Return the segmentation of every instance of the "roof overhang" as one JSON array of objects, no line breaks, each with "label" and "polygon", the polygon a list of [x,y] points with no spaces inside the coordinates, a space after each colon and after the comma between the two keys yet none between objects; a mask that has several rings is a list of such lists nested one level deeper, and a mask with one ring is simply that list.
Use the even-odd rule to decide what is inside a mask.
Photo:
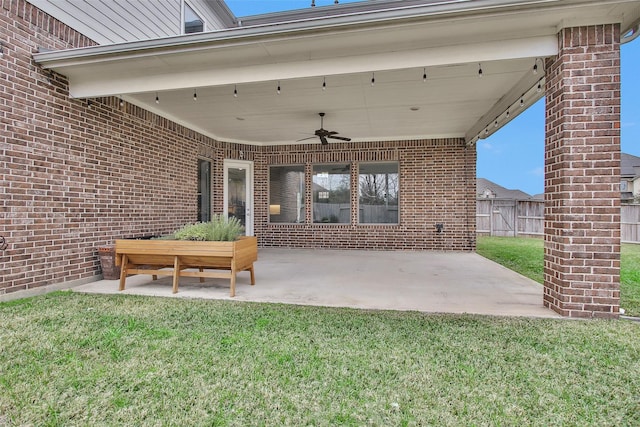
[{"label": "roof overhang", "polygon": [[[557,32],[564,27],[620,22],[623,32],[635,27],[640,16],[640,0],[593,1],[561,0],[516,1],[469,0],[465,1],[417,2],[378,1],[378,9],[350,8],[348,13],[282,22],[274,18],[274,22],[207,33],[136,42],[34,54],[36,62],[69,78],[71,97],[82,98],[117,96],[219,140],[262,145],[288,143],[302,138],[319,127],[318,112],[327,112],[325,126],[355,140],[374,140],[458,137],[470,140],[490,135],[543,95],[535,88],[544,81],[543,59],[557,54]],[[540,71],[536,75],[532,71],[535,63]]]}]

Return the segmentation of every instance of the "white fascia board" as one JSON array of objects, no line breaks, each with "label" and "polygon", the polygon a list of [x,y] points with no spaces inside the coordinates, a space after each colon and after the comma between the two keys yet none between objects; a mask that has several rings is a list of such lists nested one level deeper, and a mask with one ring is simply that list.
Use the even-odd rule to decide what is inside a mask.
[{"label": "white fascia board", "polygon": [[494,16],[509,12],[565,3],[575,3],[580,1],[570,0],[447,0],[409,8],[395,7],[380,11],[357,13],[334,17],[325,17],[320,19],[302,20],[249,27],[239,27],[212,32],[166,37],[155,39],[40,53],[34,55],[35,60],[46,68],[53,68],[65,65],[77,65],[95,61],[101,62],[113,57],[123,57],[130,53],[136,57],[144,54],[155,55],[162,53],[180,52],[186,49],[204,45],[232,43],[249,43],[276,36],[289,37],[307,32],[330,31],[339,31],[344,28],[385,26],[403,22],[418,20],[426,22],[441,20],[453,20],[471,17],[481,19],[483,15]]},{"label": "white fascia board", "polygon": [[[207,87],[317,77],[377,71],[386,71],[478,62],[484,62],[528,58],[541,58],[557,54],[557,38],[553,36],[541,36],[528,38],[441,47],[353,56],[282,63],[283,62],[237,66],[230,65],[224,68],[209,68],[190,71],[187,66],[183,71],[176,70],[154,74],[143,70],[136,75],[129,72],[123,75],[119,73],[117,64],[86,68],[82,67],[69,70],[67,76],[70,82],[70,96],[77,98],[84,98],[157,91],[176,90],[197,87]],[[64,75],[64,68],[60,70]]]},{"label": "white fascia board", "polygon": [[[459,0],[431,3],[419,7],[403,8],[399,7],[388,10],[319,19],[230,29],[213,32],[162,38],[103,46],[98,46],[34,54],[34,59],[46,69],[53,69],[67,75],[62,69],[94,63],[104,64],[109,62],[192,52],[206,52],[221,48],[235,46],[240,48],[244,45],[294,39],[298,37],[319,36],[329,34],[339,34],[344,31],[348,32],[358,29],[391,28],[396,25],[421,22],[425,24],[440,22],[449,22],[451,26],[468,24],[472,21],[481,22],[485,20],[510,19],[516,16],[526,20],[526,12],[552,14],[555,9],[562,10],[565,16],[575,11],[570,7],[579,7],[595,3],[575,0],[539,0],[535,1],[481,0]],[[633,0],[607,0],[597,2],[598,5],[613,3],[629,3]],[[606,16],[606,21],[621,21],[621,17]],[[559,15],[560,23],[556,22],[555,26],[563,26],[562,17]],[[595,22],[604,18],[599,14]]]}]

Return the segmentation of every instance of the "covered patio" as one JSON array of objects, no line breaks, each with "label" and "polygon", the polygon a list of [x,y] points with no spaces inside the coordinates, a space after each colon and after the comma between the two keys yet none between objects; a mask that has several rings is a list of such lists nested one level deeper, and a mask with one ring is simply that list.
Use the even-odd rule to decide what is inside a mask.
[{"label": "covered patio", "polygon": [[[480,0],[446,2],[377,0],[348,6],[237,19],[214,31],[92,46],[92,28],[82,27],[82,39],[70,31],[69,43],[60,43],[39,20],[40,12],[10,11],[17,29],[30,28],[34,33],[25,47],[12,48],[3,56],[25,65],[24,104],[13,102],[7,117],[16,117],[7,137],[12,195],[9,204],[8,292],[77,280],[98,279],[97,248],[119,239],[168,234],[187,222],[204,221],[214,212],[240,217],[263,251],[255,294],[288,281],[299,302],[310,303],[333,294],[336,300],[366,306],[366,298],[385,288],[377,300],[397,299],[395,306],[428,311],[474,311],[485,297],[503,313],[519,299],[503,300],[505,290],[492,281],[496,268],[471,270],[480,259],[475,253],[476,142],[498,130],[539,99],[546,96],[545,178],[545,289],[532,300],[568,317],[619,317],[620,225],[620,44],[637,36],[640,25],[639,0],[565,1]],[[371,256],[387,250],[385,258],[416,257],[407,269]],[[362,183],[382,175],[387,177],[368,194]],[[367,216],[364,207],[382,207],[387,215]],[[455,308],[472,293],[481,298]],[[428,300],[433,305],[412,306],[413,300]],[[439,310],[438,297],[454,308]],[[352,292],[356,281],[366,288]],[[404,285],[404,292],[387,292]]]},{"label": "covered patio", "polygon": [[256,285],[251,287],[248,272],[238,273],[235,298],[229,298],[229,280],[209,279],[202,283],[196,278],[181,278],[179,292],[172,294],[170,276],[153,281],[148,275],[129,276],[125,292],[118,292],[118,280],[103,280],[75,287],[73,291],[90,293],[143,295],[165,297],[214,299],[339,307],[384,310],[407,310],[434,313],[469,313],[487,315],[541,317],[559,317],[556,313],[543,307],[542,302],[543,286],[475,253],[417,251],[413,252],[387,251],[296,250],[276,248],[261,249],[256,265]]}]

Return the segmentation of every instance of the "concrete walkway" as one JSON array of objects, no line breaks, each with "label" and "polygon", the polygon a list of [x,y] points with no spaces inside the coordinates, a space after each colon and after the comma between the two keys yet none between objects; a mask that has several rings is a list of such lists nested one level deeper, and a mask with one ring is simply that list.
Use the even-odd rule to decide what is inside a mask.
[{"label": "concrete walkway", "polygon": [[[542,306],[543,286],[474,253],[436,252],[405,252],[268,249],[259,249],[259,261],[255,264],[256,286],[250,286],[249,272],[242,272],[238,276],[235,301],[246,301],[361,308],[366,309],[412,310],[425,312],[466,313],[513,316],[560,317]],[[129,276],[124,294],[191,298],[229,299],[229,280],[208,279],[202,284],[195,278],[181,278],[179,292],[171,294],[171,277],[162,277],[153,282],[148,275]],[[118,280],[103,280],[75,287],[75,291],[93,293],[118,293]]]}]

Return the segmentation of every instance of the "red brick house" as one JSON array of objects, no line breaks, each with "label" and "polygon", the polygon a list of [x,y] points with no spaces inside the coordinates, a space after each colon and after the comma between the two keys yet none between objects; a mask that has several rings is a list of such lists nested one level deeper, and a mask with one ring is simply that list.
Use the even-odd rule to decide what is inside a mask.
[{"label": "red brick house", "polygon": [[640,1],[554,1],[546,2],[482,0],[451,2],[376,0],[237,19],[222,2],[187,0],[136,3],[128,8],[113,0],[94,1],[91,9],[79,10],[72,2],[41,0],[0,0],[1,100],[2,235],[7,247],[0,253],[1,293],[64,282],[92,281],[100,276],[96,248],[119,238],[162,234],[220,211],[241,218],[263,246],[352,249],[475,250],[475,141],[494,132],[546,94],[546,170],[545,305],[564,315],[617,317],[619,304],[620,104],[619,44],[638,35]]}]

